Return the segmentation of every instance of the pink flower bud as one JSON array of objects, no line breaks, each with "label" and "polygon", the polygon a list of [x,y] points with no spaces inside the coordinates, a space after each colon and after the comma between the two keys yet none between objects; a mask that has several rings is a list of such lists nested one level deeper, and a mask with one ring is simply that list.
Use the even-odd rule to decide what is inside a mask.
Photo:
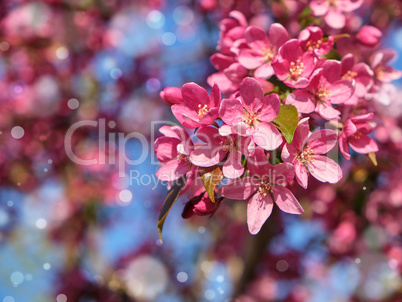
[{"label": "pink flower bud", "polygon": [[177,87],[167,87],[162,91],[160,92],[160,96],[165,103],[169,106],[171,106],[175,104],[182,104],[183,102],[181,91],[181,89]]},{"label": "pink flower bud", "polygon": [[377,28],[373,26],[365,25],[367,26],[362,27],[360,31],[357,33],[356,38],[357,38],[359,42],[369,47],[373,47],[377,45],[379,42],[382,36],[382,32]]}]

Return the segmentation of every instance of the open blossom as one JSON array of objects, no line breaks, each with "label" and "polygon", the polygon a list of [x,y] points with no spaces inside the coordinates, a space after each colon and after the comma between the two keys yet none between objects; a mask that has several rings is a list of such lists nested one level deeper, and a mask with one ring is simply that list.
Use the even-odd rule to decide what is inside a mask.
[{"label": "open blossom", "polygon": [[341,79],[341,64],[339,61],[331,60],[327,60],[322,64],[321,68],[317,69],[312,76],[309,87],[305,89],[297,90],[287,96],[286,103],[295,105],[300,113],[310,113],[314,111],[318,112],[324,119],[331,120],[339,119],[340,112],[332,107],[332,104],[341,104],[349,100],[354,92],[354,81],[347,79]]},{"label": "open blossom", "polygon": [[166,181],[173,181],[183,176],[190,170],[191,164],[189,160],[189,156],[193,146],[193,144],[188,134],[181,127],[175,126],[162,126],[159,131],[164,135],[155,140],[155,152],[159,161],[163,164],[160,169],[156,172],[156,176],[161,180]]},{"label": "open blossom", "polygon": [[236,178],[241,176],[244,172],[244,168],[241,163],[242,154],[240,145],[243,141],[239,139],[237,134],[221,135],[217,128],[210,126],[201,127],[197,132],[197,137],[206,144],[198,146],[190,153],[190,161],[195,165],[202,167],[210,167],[215,165],[224,160],[227,155],[227,158],[222,168],[224,176],[228,178]]},{"label": "open blossom", "polygon": [[205,89],[194,83],[186,83],[181,89],[183,101],[183,104],[176,104],[171,107],[173,114],[182,125],[189,128],[195,128],[211,124],[218,116],[218,112],[221,99],[221,93],[217,85],[213,86],[210,97]]},{"label": "open blossom", "polygon": [[311,0],[310,5],[311,10],[314,16],[323,16],[326,23],[329,26],[335,29],[340,29],[345,26],[346,20],[345,13],[351,12],[359,8],[363,2],[363,0]]},{"label": "open blossom", "polygon": [[301,214],[304,212],[299,203],[290,190],[283,186],[293,180],[294,176],[294,169],[292,165],[287,163],[283,163],[275,165],[271,165],[264,153],[263,149],[258,148],[253,156],[251,161],[248,166],[252,175],[239,179],[235,180],[231,183],[220,188],[219,192],[223,197],[239,200],[245,200],[249,198],[247,209],[247,222],[249,230],[251,234],[257,234],[271,213],[273,208],[274,201],[282,211],[293,214]]},{"label": "open blossom", "polygon": [[312,51],[303,52],[300,43],[297,39],[292,39],[287,42],[280,48],[279,53],[274,59],[272,63],[272,66],[278,79],[284,82],[287,86],[294,88],[304,88],[308,86],[310,82],[309,79],[316,66],[317,60],[313,52]]},{"label": "open blossom", "polygon": [[382,50],[375,53],[371,59],[371,67],[374,72],[375,79],[383,83],[389,83],[402,77],[402,72],[397,70],[393,67],[387,64],[395,57],[395,52],[392,50]]},{"label": "open blossom", "polygon": [[245,48],[241,50],[238,58],[241,65],[250,70],[254,70],[254,76],[256,77],[265,79],[271,77],[274,73],[271,63],[277,53],[279,48],[288,40],[288,34],[285,28],[281,24],[275,23],[270,27],[268,36],[260,27],[251,26],[247,28],[244,34],[245,39],[249,48]]},{"label": "open blossom", "polygon": [[347,120],[344,127],[342,132],[339,136],[339,144],[340,150],[342,154],[345,158],[349,160],[350,158],[349,146],[356,152],[360,153],[365,154],[378,151],[378,147],[376,143],[373,139],[367,135],[372,132],[374,128],[367,122],[373,119],[373,113],[369,113],[364,115],[354,117]]},{"label": "open blossom", "polygon": [[280,146],[283,140],[279,130],[271,123],[279,113],[280,107],[279,95],[273,93],[265,96],[262,87],[255,79],[249,78],[245,78],[240,85],[240,97],[227,99],[223,100],[219,111],[219,115],[226,124],[230,125],[235,132],[242,136],[252,136],[254,143],[267,150],[273,150]]},{"label": "open blossom", "polygon": [[334,45],[334,37],[330,36],[324,41],[323,37],[324,35],[322,29],[316,26],[309,26],[300,32],[298,39],[300,43],[300,47],[301,47],[303,51],[313,51],[317,56],[321,56],[329,53],[332,49]]},{"label": "open blossom", "polygon": [[323,156],[335,146],[338,136],[335,131],[327,129],[320,130],[313,133],[310,133],[309,129],[308,118],[301,120],[295,131],[294,137],[292,143],[284,145],[282,152],[282,157],[283,161],[293,164],[295,169],[297,182],[304,188],[307,188],[308,184],[308,175],[309,173],[318,180],[322,182],[337,183],[342,177],[342,171],[339,165],[334,161],[326,156]]},{"label": "open blossom", "polygon": [[343,57],[341,61],[342,69],[342,79],[347,79],[355,81],[355,92],[349,100],[344,103],[350,105],[357,105],[358,99],[364,97],[371,88],[373,84],[374,78],[374,74],[368,65],[362,62],[355,64],[355,58],[353,54],[348,54]]}]

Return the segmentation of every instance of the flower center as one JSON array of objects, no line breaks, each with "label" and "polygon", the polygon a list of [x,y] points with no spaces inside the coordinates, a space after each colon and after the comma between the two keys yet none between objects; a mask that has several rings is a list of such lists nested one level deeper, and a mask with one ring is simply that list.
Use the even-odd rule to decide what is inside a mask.
[{"label": "flower center", "polygon": [[309,149],[304,149],[303,152],[300,153],[298,157],[299,160],[304,163],[309,162],[315,161],[314,160],[314,159],[309,157],[311,156],[309,155],[313,154],[314,150],[315,149],[311,149],[307,148]]},{"label": "flower center", "polygon": [[199,104],[198,107],[199,108],[198,113],[199,120],[201,121],[204,116],[208,111],[209,110],[208,105],[204,105],[203,108],[201,104]]},{"label": "flower center", "polygon": [[263,182],[261,182],[261,184],[258,190],[259,195],[262,197],[264,197],[271,192],[271,188],[272,189],[270,184]]},{"label": "flower center", "polygon": [[352,137],[355,139],[360,139],[361,138],[361,134],[358,130],[355,134],[354,133]]},{"label": "flower center", "polygon": [[297,60],[295,64],[295,62],[291,62],[290,65],[290,71],[289,69],[290,75],[292,80],[297,80],[301,75],[303,71],[304,65],[304,63],[299,60]]},{"label": "flower center", "polygon": [[221,145],[223,145],[222,148],[225,152],[227,152],[231,151],[233,142],[231,137],[229,137],[229,138],[223,141],[221,141]]},{"label": "flower center", "polygon": [[188,156],[184,154],[178,153],[177,156],[177,158],[179,162],[186,161],[188,160]]},{"label": "flower center", "polygon": [[321,46],[322,42],[322,40],[318,40],[314,41],[311,40],[307,42],[306,45],[307,50],[312,50],[317,49]]},{"label": "flower center", "polygon": [[264,56],[266,64],[267,63],[272,61],[272,60],[275,56],[275,48],[273,45],[271,46],[261,50],[260,53]]},{"label": "flower center", "polygon": [[333,91],[326,89],[328,88],[323,87],[319,87],[321,88],[317,91],[316,96],[316,98],[320,100],[325,99],[326,99],[331,96],[332,92]]},{"label": "flower center", "polygon": [[249,127],[254,127],[254,123],[256,122],[258,118],[258,114],[257,113],[251,114],[249,112],[245,111],[246,115],[246,117],[244,121],[244,123],[248,124],[249,125],[251,126]]},{"label": "flower center", "polygon": [[349,70],[347,73],[342,76],[342,79],[353,80],[357,75],[357,73]]},{"label": "flower center", "polygon": [[337,5],[338,0],[328,0],[329,5],[332,7],[336,7]]}]

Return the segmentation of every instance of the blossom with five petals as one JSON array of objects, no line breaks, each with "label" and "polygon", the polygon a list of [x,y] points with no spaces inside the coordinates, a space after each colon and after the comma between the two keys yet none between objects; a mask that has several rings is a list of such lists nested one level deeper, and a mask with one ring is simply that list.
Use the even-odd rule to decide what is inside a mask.
[{"label": "blossom with five petals", "polygon": [[188,128],[196,128],[205,125],[210,125],[218,116],[218,112],[221,99],[221,93],[217,85],[213,86],[210,97],[205,89],[194,83],[186,83],[181,89],[183,101],[183,104],[176,104],[171,107],[172,112],[179,122],[184,126]]},{"label": "blossom with five petals", "polygon": [[274,71],[271,65],[272,60],[276,55],[279,49],[288,39],[288,34],[286,29],[279,23],[273,23],[270,28],[268,36],[260,27],[251,26],[247,28],[244,34],[245,39],[249,48],[241,49],[238,59],[241,65],[250,70],[254,70],[254,76],[260,78],[266,79],[274,75]]},{"label": "blossom with five petals", "polygon": [[309,127],[308,118],[306,118],[301,120],[295,131],[293,140],[291,144],[285,144],[282,150],[281,156],[284,162],[293,163],[296,174],[296,179],[303,188],[307,188],[308,184],[308,175],[309,173],[318,180],[322,182],[337,183],[342,177],[342,171],[339,165],[334,161],[326,156],[322,156],[330,151],[336,144],[338,136],[336,132],[328,129],[323,129],[310,134]]},{"label": "blossom with five petals", "polygon": [[292,181],[294,177],[294,169],[292,165],[288,163],[284,163],[271,165],[264,153],[264,149],[257,148],[248,166],[252,175],[239,179],[235,180],[231,183],[220,188],[219,192],[223,197],[239,200],[244,200],[249,199],[247,207],[247,220],[248,228],[251,234],[257,234],[271,213],[273,208],[274,201],[282,211],[293,214],[301,214],[304,212],[299,203],[290,190],[283,186]]},{"label": "blossom with five petals", "polygon": [[240,96],[237,98],[224,99],[221,104],[219,115],[225,123],[231,126],[234,132],[242,136],[252,136],[254,143],[267,150],[273,150],[279,147],[283,141],[282,136],[278,129],[271,123],[279,113],[280,107],[280,100],[278,95],[273,93],[265,96],[261,86],[254,78],[245,78],[240,85]]}]

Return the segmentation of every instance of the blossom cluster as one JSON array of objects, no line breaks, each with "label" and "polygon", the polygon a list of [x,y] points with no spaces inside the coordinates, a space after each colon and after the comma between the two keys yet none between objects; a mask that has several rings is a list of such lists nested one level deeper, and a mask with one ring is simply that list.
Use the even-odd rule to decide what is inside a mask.
[{"label": "blossom cluster", "polygon": [[[207,79],[212,88],[210,95],[205,89],[194,83],[186,83],[182,88],[168,87],[160,94],[163,101],[170,106],[173,114],[182,126],[164,126],[159,131],[164,135],[155,141],[155,152],[162,165],[156,174],[159,179],[169,181],[186,178],[181,193],[186,192],[191,196],[182,217],[188,217],[192,214],[211,215],[217,210],[223,198],[248,201],[247,220],[250,233],[256,234],[271,214],[274,202],[284,212],[295,214],[304,213],[302,207],[287,186],[297,183],[306,190],[310,175],[321,182],[336,183],[342,179],[342,168],[326,153],[339,151],[349,161],[354,153],[369,154],[374,163],[378,145],[370,135],[381,118],[376,106],[384,88],[402,74],[388,64],[394,54],[391,50],[378,50],[382,33],[374,26],[364,26],[357,32],[340,32],[328,35],[321,27],[311,24],[300,30],[298,37],[292,37],[284,26],[278,23],[272,23],[267,32],[257,26],[249,25],[244,15],[238,11],[233,11],[221,22],[218,52],[211,57],[211,62],[218,71]],[[349,13],[359,7],[362,1],[341,1],[330,4],[334,1],[310,1],[310,10],[315,17],[323,17],[331,32],[344,27],[344,13]],[[358,57],[347,45],[359,47],[368,57]]]}]

